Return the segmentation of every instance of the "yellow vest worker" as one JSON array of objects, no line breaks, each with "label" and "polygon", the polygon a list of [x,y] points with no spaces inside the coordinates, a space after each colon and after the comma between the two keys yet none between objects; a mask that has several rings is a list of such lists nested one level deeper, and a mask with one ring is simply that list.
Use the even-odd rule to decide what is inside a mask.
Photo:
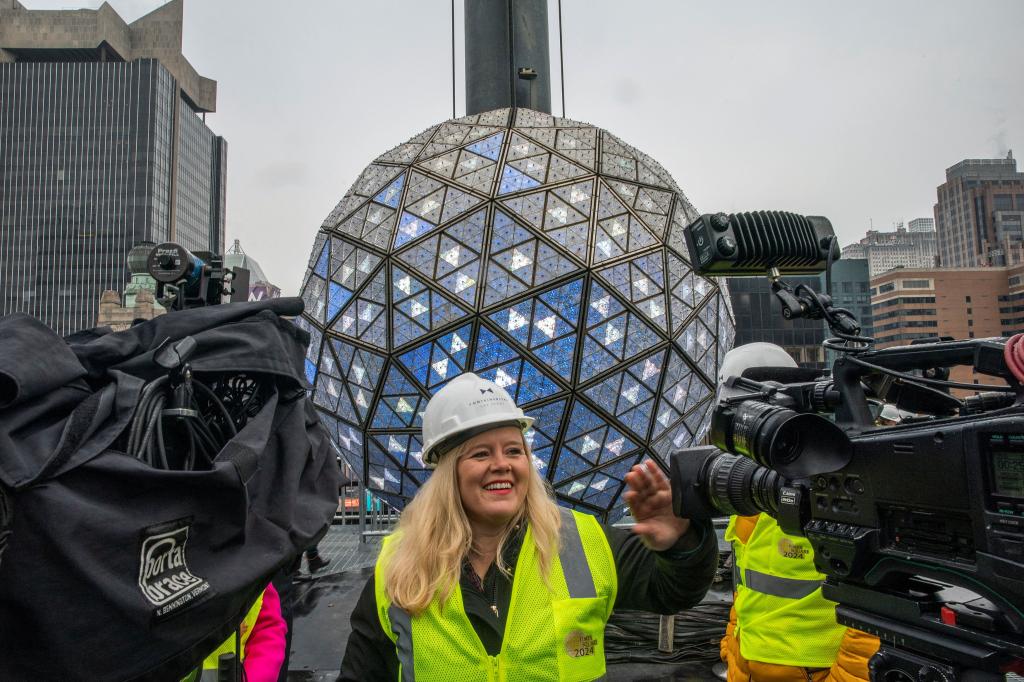
[{"label": "yellow vest worker", "polygon": [[732,517],[725,536],[733,545],[736,594],[728,630],[722,642],[722,657],[728,664],[728,682],[783,682],[812,680],[816,682],[856,682],[869,680],[867,662],[880,646],[877,638],[835,623],[835,604],[822,596],[820,586],[824,576],[815,570],[811,547],[806,539],[784,534],[771,517],[762,514],[750,517]]},{"label": "yellow vest worker", "polygon": [[564,541],[551,567],[548,587],[542,579],[529,527],[515,571],[515,581],[503,645],[498,656],[489,656],[466,615],[459,587],[442,607],[436,600],[424,613],[414,617],[389,602],[382,585],[390,538],[386,538],[376,568],[376,597],[378,614],[384,631],[395,643],[400,664],[399,681],[450,679],[455,670],[460,682],[557,682],[581,682],[597,679],[605,675],[604,629],[615,601],[617,582],[614,559],[603,532],[594,517],[562,509]]}]

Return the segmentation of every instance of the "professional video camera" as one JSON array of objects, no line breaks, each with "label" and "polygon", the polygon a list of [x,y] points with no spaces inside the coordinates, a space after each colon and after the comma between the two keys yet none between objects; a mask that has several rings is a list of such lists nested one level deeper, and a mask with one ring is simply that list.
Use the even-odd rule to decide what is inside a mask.
[{"label": "professional video camera", "polygon": [[[173,344],[169,342],[157,348],[152,360],[165,372],[145,386],[128,433],[125,452],[157,468],[190,470],[210,465],[219,450],[260,410],[267,395],[266,378],[244,373],[207,374],[202,382],[193,374],[189,359],[196,349],[196,340],[189,335]],[[143,267],[156,282],[156,300],[172,312],[231,302],[246,302],[248,293],[249,271],[243,268],[225,268],[222,255],[205,252],[194,253],[173,241],[159,244],[146,243],[136,246],[129,254],[129,267],[134,271]]]},{"label": "professional video camera", "polygon": [[[205,252],[193,253],[177,243],[167,242],[153,246],[145,255],[145,267],[149,274],[157,283],[156,298],[163,306],[173,310],[179,310],[221,303],[226,296],[233,302],[247,302],[250,271],[243,268],[225,268],[223,256]],[[149,244],[135,248],[145,251]]]},{"label": "professional video camera", "polygon": [[[823,345],[838,354],[829,377],[798,368],[752,368],[724,381],[712,419],[710,445],[674,453],[672,467],[676,512],[690,518],[768,513],[786,533],[804,535],[813,547],[816,568],[826,576],[822,595],[837,603],[837,622],[879,636],[883,645],[871,662],[872,679],[890,681],[1001,680],[1006,671],[1019,671],[1024,657],[1024,357],[1020,335],[1011,339],[940,340],[874,351],[850,311],[832,307],[831,298],[803,285],[791,290],[782,274],[828,272],[838,249],[828,220],[781,213],[749,214],[703,216],[685,230],[694,265],[705,275],[768,274],[785,316],[824,319],[835,335]],[[948,380],[948,368],[962,365],[1005,381],[1006,385],[962,384]],[[916,415],[895,426],[876,426],[874,408],[887,402]],[[966,398],[954,396],[949,389],[977,392]]]}]

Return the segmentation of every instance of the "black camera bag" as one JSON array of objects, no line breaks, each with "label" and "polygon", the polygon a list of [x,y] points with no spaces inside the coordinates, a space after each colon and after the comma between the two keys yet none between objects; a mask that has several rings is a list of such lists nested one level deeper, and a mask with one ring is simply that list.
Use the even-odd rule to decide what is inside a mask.
[{"label": "black camera bag", "polygon": [[[230,635],[274,574],[325,533],[337,505],[338,468],[329,438],[308,398],[303,365],[309,335],[278,315],[299,315],[301,299],[279,299],[260,303],[219,305],[167,314],[115,334],[96,329],[63,339],[25,314],[0,317],[0,481],[11,510],[6,549],[0,557],[0,680],[178,680]],[[155,469],[117,450],[145,383],[164,372],[153,361],[153,351],[164,342],[192,336],[199,344],[190,361],[195,374],[240,372],[264,377],[273,390],[257,415],[219,452],[211,471],[174,471]]]}]

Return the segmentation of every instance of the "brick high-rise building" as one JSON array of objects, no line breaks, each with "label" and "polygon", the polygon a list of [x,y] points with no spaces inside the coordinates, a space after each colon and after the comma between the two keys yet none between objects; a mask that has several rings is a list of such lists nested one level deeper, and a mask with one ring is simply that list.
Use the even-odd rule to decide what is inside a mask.
[{"label": "brick high-rise building", "polygon": [[1024,232],[1021,227],[1024,216],[1024,173],[1019,173],[1011,151],[1005,159],[965,159],[946,170],[946,182],[937,188],[937,202],[934,207],[940,267],[986,267],[1012,265],[1024,262]]},{"label": "brick high-rise building", "polygon": [[129,25],[106,3],[95,10],[28,10],[16,0],[0,0],[0,314],[22,311],[38,317],[59,332],[67,333],[96,324],[101,291],[123,289],[130,276],[124,260],[134,243],[176,241],[194,251],[224,251],[226,142],[207,127],[201,115],[215,110],[216,82],[199,75],[181,53],[183,0],[172,0]]},{"label": "brick high-rise building", "polygon": [[[915,340],[943,336],[959,339],[1009,336],[1024,329],[1024,265],[1011,267],[919,269],[895,269],[873,278],[871,282],[873,332],[877,348],[905,345]],[[952,379],[969,383],[977,379],[982,383],[993,383],[993,378],[976,375],[968,368],[957,368],[952,371]]]}]

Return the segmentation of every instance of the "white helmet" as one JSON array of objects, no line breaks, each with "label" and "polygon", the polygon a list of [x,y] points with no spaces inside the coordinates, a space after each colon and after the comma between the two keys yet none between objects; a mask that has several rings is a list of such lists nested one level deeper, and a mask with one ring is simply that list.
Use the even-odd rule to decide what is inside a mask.
[{"label": "white helmet", "polygon": [[423,414],[423,462],[429,468],[434,468],[443,454],[477,434],[504,425],[515,425],[525,432],[532,424],[534,419],[526,416],[504,389],[496,384],[471,373],[463,373],[449,382],[430,399]]},{"label": "white helmet", "polygon": [[744,370],[754,367],[781,367],[796,368],[798,363],[781,347],[767,342],[755,342],[733,348],[725,356],[719,368],[718,381],[720,387],[729,377],[741,376]]}]

